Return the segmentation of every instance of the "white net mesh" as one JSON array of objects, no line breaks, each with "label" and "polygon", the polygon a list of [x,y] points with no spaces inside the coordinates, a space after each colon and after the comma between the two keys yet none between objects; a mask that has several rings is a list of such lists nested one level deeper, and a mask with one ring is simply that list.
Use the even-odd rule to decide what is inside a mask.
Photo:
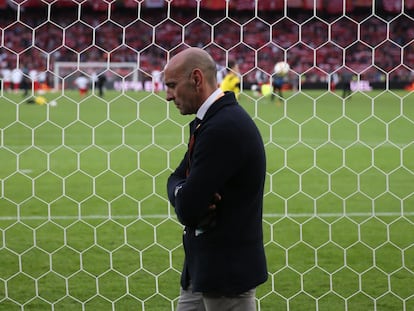
[{"label": "white net mesh", "polygon": [[[166,198],[165,182],[186,148],[188,119],[165,102],[159,72],[170,57],[185,46],[200,46],[210,52],[219,65],[225,67],[232,58],[239,62],[242,78],[241,103],[258,124],[265,141],[268,162],[263,226],[269,267],[269,281],[257,289],[257,310],[414,310],[414,1],[191,1],[185,0],[159,1],[2,0],[0,4],[0,61],[1,65],[0,128],[0,310],[174,310],[179,292],[179,278],[183,257],[180,226]],[[282,97],[267,95],[266,87],[277,61],[288,61],[290,70],[285,78]],[[88,79],[87,92],[83,94],[74,83],[81,74]],[[352,77],[351,93],[344,89],[345,71]],[[100,88],[98,78],[103,76],[104,88]],[[10,73],[17,68],[21,75]]]}]

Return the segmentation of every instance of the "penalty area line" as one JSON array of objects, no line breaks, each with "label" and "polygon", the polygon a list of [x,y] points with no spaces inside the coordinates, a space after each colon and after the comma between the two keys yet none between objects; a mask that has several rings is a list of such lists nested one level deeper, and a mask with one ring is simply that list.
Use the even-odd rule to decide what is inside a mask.
[{"label": "penalty area line", "polygon": [[[68,215],[52,216],[40,216],[36,215],[28,216],[0,216],[0,221],[27,220],[83,220],[106,219],[120,220],[125,219],[164,219],[171,218],[176,219],[176,215],[158,214],[154,214],[150,215],[94,215],[72,216]],[[281,213],[267,213],[263,215],[263,219],[270,218],[310,218],[317,217],[321,218],[334,217],[338,218],[345,217],[395,217],[414,216],[414,212],[406,212],[402,213],[392,212],[364,213],[353,212],[355,213],[289,213],[285,214]]]}]

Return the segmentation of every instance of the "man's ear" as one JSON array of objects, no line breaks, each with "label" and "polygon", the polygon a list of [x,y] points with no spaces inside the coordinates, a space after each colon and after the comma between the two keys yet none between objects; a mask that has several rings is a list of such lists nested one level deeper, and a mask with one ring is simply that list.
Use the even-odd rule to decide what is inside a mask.
[{"label": "man's ear", "polygon": [[200,69],[194,69],[193,71],[193,75],[192,80],[195,86],[198,87],[201,85],[202,81],[202,73]]}]

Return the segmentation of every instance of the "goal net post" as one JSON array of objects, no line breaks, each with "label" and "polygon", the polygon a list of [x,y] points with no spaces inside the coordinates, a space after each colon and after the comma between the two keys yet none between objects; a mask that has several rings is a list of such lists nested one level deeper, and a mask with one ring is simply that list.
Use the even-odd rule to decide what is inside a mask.
[{"label": "goal net post", "polygon": [[[54,67],[53,88],[55,91],[63,89],[69,89],[74,88],[73,80],[74,81],[78,75],[85,75],[93,81],[100,75],[105,75],[107,83],[106,84],[106,88],[113,89],[120,91],[135,90],[151,90],[152,84],[152,79],[150,75],[138,69],[138,64],[134,62],[55,62]],[[90,85],[94,88],[94,82]]]}]

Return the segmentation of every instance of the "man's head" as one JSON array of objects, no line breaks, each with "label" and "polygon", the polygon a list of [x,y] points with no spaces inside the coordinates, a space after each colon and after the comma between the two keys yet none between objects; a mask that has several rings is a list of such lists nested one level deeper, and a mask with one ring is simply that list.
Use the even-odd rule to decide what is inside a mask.
[{"label": "man's head", "polygon": [[204,50],[197,48],[188,48],[171,58],[164,69],[164,81],[167,88],[166,93],[166,99],[175,103],[181,114],[195,114],[204,101],[215,91],[217,83],[216,80],[216,64],[210,55]]}]

